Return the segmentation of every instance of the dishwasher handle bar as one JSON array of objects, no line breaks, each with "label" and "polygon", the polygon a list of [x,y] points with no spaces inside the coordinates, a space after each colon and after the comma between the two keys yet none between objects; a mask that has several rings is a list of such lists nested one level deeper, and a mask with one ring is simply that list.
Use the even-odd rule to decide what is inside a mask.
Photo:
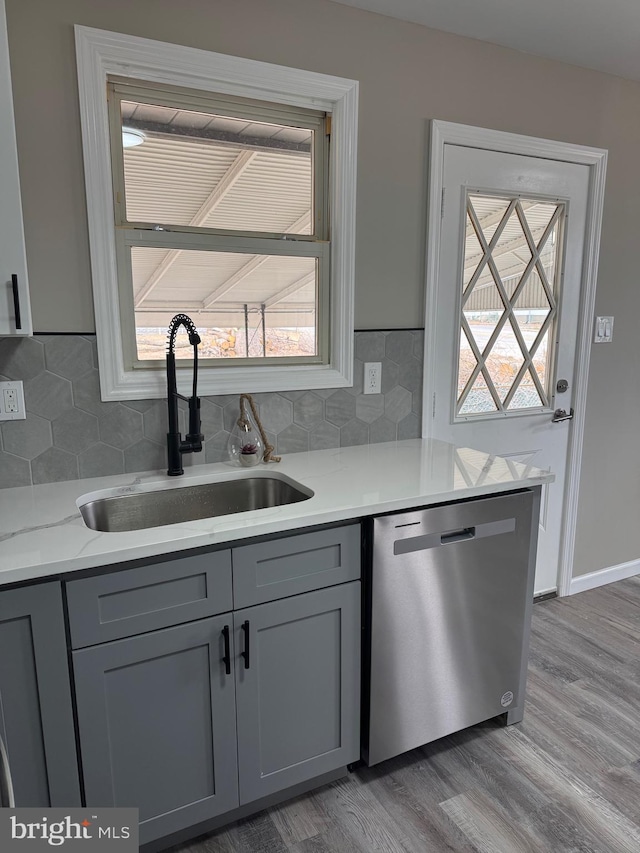
[{"label": "dishwasher handle bar", "polygon": [[440,543],[441,545],[473,539],[475,536],[476,527],[467,527],[462,529],[440,534]]},{"label": "dishwasher handle bar", "polygon": [[431,533],[414,537],[397,539],[393,544],[393,555],[398,555],[440,547],[452,544],[514,532],[516,527],[516,519],[512,517],[458,529]]}]

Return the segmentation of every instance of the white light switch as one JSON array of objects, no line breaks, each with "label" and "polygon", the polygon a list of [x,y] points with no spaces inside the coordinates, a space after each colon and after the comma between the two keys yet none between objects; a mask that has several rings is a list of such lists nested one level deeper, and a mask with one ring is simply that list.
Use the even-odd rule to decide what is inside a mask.
[{"label": "white light switch", "polygon": [[594,339],[594,343],[612,342],[614,318],[613,316],[606,316],[604,317],[596,317]]}]

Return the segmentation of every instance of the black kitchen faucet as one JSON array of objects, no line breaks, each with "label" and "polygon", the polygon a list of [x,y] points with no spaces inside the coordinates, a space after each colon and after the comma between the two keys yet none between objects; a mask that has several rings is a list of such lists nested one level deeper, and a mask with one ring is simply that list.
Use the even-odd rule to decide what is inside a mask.
[{"label": "black kitchen faucet", "polygon": [[[168,333],[168,345],[166,357],[168,404],[168,422],[169,430],[167,436],[168,476],[176,476],[184,474],[182,464],[182,453],[201,452],[204,437],[201,433],[200,408],[200,400],[197,396],[198,347],[201,339],[191,318],[184,314],[176,314],[170,322]],[[177,389],[174,347],[177,333],[180,326],[184,326],[188,333],[190,343],[193,347],[193,375],[192,396],[188,398],[178,393]],[[178,423],[178,398],[188,402],[189,412],[189,428],[185,440],[182,439]]]}]

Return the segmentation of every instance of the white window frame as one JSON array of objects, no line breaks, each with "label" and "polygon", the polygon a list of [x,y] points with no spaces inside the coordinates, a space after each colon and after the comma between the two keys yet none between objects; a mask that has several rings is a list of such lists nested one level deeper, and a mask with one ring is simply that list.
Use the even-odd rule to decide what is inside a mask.
[{"label": "white window frame", "polygon": [[[329,363],[317,364],[202,367],[199,373],[198,391],[201,396],[256,391],[275,391],[343,387],[353,385],[356,163],[358,90],[357,81],[76,25],[75,30],[78,79],[94,302],[102,400],[160,399],[166,395],[164,371],[153,369],[126,370],[118,298],[118,280],[111,172],[110,137],[106,92],[107,78],[111,75],[322,110],[332,115],[329,189],[331,234]],[[190,378],[189,366],[178,369],[178,382],[186,387]]]}]

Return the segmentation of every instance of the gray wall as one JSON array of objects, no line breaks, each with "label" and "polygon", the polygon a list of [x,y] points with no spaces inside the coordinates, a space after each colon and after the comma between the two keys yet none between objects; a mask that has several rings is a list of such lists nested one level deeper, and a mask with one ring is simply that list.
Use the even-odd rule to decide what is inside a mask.
[{"label": "gray wall", "polygon": [[358,79],[361,84],[357,243],[356,328],[411,328],[422,325],[426,186],[426,144],[429,118],[437,118],[602,147],[610,151],[597,312],[616,315],[615,343],[593,350],[579,511],[575,573],[582,574],[640,556],[640,483],[636,436],[640,422],[640,396],[636,392],[637,351],[635,329],[640,293],[636,285],[637,209],[640,196],[640,84],[378,16],[322,0],[210,0],[7,0],[7,9],[26,232],[35,324],[38,331],[91,332],[93,323],[72,28],[77,23]]}]

